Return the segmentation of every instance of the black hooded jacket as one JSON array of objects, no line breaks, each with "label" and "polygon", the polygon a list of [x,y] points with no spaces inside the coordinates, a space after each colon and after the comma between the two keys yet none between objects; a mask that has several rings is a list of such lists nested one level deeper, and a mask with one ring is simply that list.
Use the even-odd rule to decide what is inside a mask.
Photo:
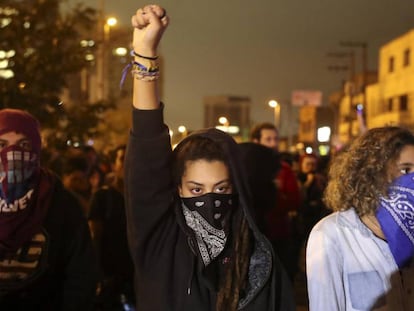
[{"label": "black hooded jacket", "polygon": [[[215,310],[217,289],[208,277],[201,259],[197,256],[195,240],[191,230],[186,226],[171,174],[172,153],[169,132],[163,121],[162,108],[155,110],[133,110],[133,125],[127,149],[126,164],[126,202],[129,244],[136,272],[136,292],[137,310],[143,311],[152,310],[206,311]],[[244,213],[254,237],[253,249],[249,265],[247,293],[239,303],[239,310],[294,310],[292,288],[280,263],[267,240],[258,230],[249,212],[250,196],[246,177],[243,172],[236,142],[228,135],[215,129],[207,129],[191,135],[202,135],[219,142],[228,155],[233,183],[238,193],[239,208]]]},{"label": "black hooded jacket", "polygon": [[96,266],[96,260],[87,223],[82,211],[80,204],[74,196],[64,188],[60,180],[55,175],[51,176],[54,185],[50,205],[40,231],[15,254],[0,263],[0,310],[69,311],[80,310],[84,311],[93,310],[93,304],[98,276]]}]

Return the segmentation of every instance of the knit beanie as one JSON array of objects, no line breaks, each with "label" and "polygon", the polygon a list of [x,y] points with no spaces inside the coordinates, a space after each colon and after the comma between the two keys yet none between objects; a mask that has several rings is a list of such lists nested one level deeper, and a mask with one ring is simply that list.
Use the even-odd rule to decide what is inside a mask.
[{"label": "knit beanie", "polygon": [[32,151],[37,154],[40,154],[41,146],[40,125],[37,119],[29,113],[25,111],[16,109],[0,109],[0,135],[10,132],[14,132],[23,134],[31,141],[32,145]]}]

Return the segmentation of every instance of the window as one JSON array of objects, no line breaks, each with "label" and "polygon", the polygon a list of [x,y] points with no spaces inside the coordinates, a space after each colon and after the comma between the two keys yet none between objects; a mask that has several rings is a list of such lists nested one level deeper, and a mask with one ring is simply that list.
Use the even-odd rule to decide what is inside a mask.
[{"label": "window", "polygon": [[388,70],[390,73],[394,71],[394,64],[395,60],[394,62],[394,57],[390,57],[389,60],[388,66]]},{"label": "window", "polygon": [[408,96],[406,95],[401,95],[399,98],[399,110],[402,111],[407,111],[408,109]]},{"label": "window", "polygon": [[406,49],[404,52],[403,61],[403,66],[406,67],[410,65],[410,49]]},{"label": "window", "polygon": [[393,99],[391,98],[390,97],[387,101],[387,112],[392,112],[393,110]]}]

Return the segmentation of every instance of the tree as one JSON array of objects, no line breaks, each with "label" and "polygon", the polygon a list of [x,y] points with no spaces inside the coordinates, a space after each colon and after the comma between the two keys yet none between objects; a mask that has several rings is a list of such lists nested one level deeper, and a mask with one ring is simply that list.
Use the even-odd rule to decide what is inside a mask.
[{"label": "tree", "polygon": [[[99,119],[99,113],[112,106],[108,102],[88,103],[86,99],[78,103],[78,109],[68,109],[66,105],[62,105],[60,97],[64,88],[68,86],[68,79],[91,64],[85,59],[85,48],[80,45],[81,41],[91,29],[95,29],[97,20],[97,12],[93,9],[79,4],[69,12],[64,14],[59,11],[59,0],[33,0],[31,1],[9,1],[4,5],[0,5],[0,62],[4,62],[0,69],[0,108],[15,108],[27,110],[38,118],[44,128],[57,129],[62,120],[68,121],[65,131],[72,128],[76,129],[75,134],[65,133],[69,135],[89,136]],[[9,76],[1,76],[1,72],[8,72]]]}]

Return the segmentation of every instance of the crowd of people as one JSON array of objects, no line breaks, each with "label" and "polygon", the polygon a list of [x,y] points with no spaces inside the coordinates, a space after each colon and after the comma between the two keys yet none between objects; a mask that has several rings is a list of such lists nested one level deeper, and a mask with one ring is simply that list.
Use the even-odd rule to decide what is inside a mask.
[{"label": "crowd of people", "polygon": [[126,223],[123,190],[123,165],[126,146],[119,146],[107,155],[100,154],[91,146],[61,150],[60,154],[42,147],[41,141],[40,124],[32,115],[25,111],[14,109],[1,109],[0,114],[0,173],[2,182],[0,192],[1,209],[0,222],[0,310],[7,310],[124,310],[124,306],[134,305],[133,268],[127,244]]},{"label": "crowd of people", "polygon": [[148,5],[137,10],[131,20],[133,31],[133,74],[132,125],[127,144],[118,146],[105,155],[90,146],[71,148],[58,152],[42,148],[39,123],[30,113],[20,110],[3,108],[0,113],[0,310],[94,310],[98,311],[145,310],[269,310],[292,311],[296,309],[294,287],[298,275],[306,275],[310,310],[414,310],[414,300],[411,294],[414,281],[412,259],[414,255],[414,134],[403,127],[383,127],[369,130],[332,157],[327,159],[314,154],[292,155],[278,151],[279,132],[272,123],[260,123],[253,127],[249,142],[238,143],[229,135],[217,129],[202,129],[187,136],[173,149],[163,115],[164,108],[158,89],[159,76],[158,47],[170,20],[164,9],[157,5]]}]

